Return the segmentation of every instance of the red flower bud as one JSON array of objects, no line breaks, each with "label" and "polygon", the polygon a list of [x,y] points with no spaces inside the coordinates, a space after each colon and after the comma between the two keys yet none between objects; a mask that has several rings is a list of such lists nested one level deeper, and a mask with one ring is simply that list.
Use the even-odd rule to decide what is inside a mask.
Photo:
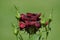
[{"label": "red flower bud", "polygon": [[23,29],[25,27],[25,23],[23,22],[19,22],[19,27]]},{"label": "red flower bud", "polygon": [[23,20],[24,20],[26,16],[27,15],[21,14],[22,21]]}]

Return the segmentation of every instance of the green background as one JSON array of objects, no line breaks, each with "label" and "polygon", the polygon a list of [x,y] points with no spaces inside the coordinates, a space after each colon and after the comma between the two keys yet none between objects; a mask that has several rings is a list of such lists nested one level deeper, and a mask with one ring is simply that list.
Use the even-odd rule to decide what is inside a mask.
[{"label": "green background", "polygon": [[[48,18],[50,11],[51,13],[51,8],[53,8],[53,15],[52,13],[53,17],[53,20],[51,24],[51,27],[52,29],[48,37],[48,40],[60,40],[60,0],[0,0],[0,40],[16,40],[16,38],[13,34],[11,23],[15,23],[16,25],[16,21],[17,22],[15,18],[16,12],[15,7],[14,9],[14,5],[16,5],[20,12],[20,13],[33,12],[42,12],[44,15],[44,12],[47,16]],[[26,38],[27,38],[25,34],[24,36]]]}]

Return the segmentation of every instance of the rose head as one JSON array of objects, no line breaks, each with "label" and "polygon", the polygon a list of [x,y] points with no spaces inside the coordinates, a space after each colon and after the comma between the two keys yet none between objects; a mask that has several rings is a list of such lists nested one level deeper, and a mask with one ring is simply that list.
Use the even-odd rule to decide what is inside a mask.
[{"label": "rose head", "polygon": [[27,27],[28,25],[28,27],[33,26],[35,26],[35,28],[39,28],[40,26],[40,21],[39,23],[40,19],[41,18],[39,18],[41,14],[38,14],[29,13],[25,14],[20,14],[19,26],[19,27],[23,29]]},{"label": "rose head", "polygon": [[[25,29],[25,31],[27,31],[28,33],[33,33],[32,31],[34,31],[34,33],[36,33],[36,31],[40,28],[40,29],[43,22],[40,21],[43,20],[40,17],[41,16],[41,13],[40,13],[39,14],[37,13],[37,14],[34,14],[34,13],[20,14],[20,19],[19,19],[19,27],[20,27],[20,29]],[[47,25],[51,22],[51,20],[49,20],[47,22],[44,22],[45,27]],[[31,31],[31,32],[30,32]]]},{"label": "rose head", "polygon": [[[47,38],[50,31],[51,31],[50,24],[52,20],[52,15],[50,14],[50,16],[48,17],[48,19],[46,18],[47,16],[45,16],[44,14],[41,16],[41,13],[31,13],[29,12],[25,14],[25,13],[19,14],[18,10],[17,10],[17,15],[15,16],[18,22],[18,26],[15,25],[15,24],[12,24],[13,27],[14,29],[13,31],[14,31],[14,33],[17,39],[16,40],[24,40],[23,35],[20,34],[27,32],[27,34],[28,34],[29,38],[27,40],[33,40],[34,38],[33,38],[34,35],[38,35],[38,40],[44,40],[44,39],[47,40]],[[31,37],[32,39],[30,39]],[[16,7],[15,8],[17,9]],[[45,38],[43,39],[43,38]],[[52,12],[51,12],[52,13]],[[44,35],[45,35],[45,36]],[[44,37],[43,36],[44,36]]]},{"label": "rose head", "polygon": [[19,22],[19,27],[22,29],[26,28],[25,27],[25,23],[23,22]]}]

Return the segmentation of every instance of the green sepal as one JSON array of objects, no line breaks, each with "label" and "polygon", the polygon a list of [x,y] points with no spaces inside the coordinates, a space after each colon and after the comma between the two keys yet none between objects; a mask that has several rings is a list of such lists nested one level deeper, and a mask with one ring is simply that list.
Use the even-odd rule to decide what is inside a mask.
[{"label": "green sepal", "polygon": [[20,17],[20,14],[17,10],[17,12],[16,16],[15,16],[18,21]]},{"label": "green sepal", "polygon": [[15,34],[17,36],[19,32],[19,28],[14,24],[12,24],[14,36]]},{"label": "green sepal", "polygon": [[13,31],[14,35],[16,35],[17,36],[19,32],[20,31],[16,28],[14,28],[14,33]]},{"label": "green sepal", "polygon": [[45,24],[46,21],[45,14],[43,14],[40,21],[42,23],[40,24]]},{"label": "green sepal", "polygon": [[45,20],[41,20],[41,24],[45,24]]}]

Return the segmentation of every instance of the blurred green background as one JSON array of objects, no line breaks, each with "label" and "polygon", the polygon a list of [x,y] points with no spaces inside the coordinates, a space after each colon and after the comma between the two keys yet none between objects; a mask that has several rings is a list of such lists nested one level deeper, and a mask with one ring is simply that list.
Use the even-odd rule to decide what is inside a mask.
[{"label": "blurred green background", "polygon": [[[53,17],[53,20],[51,24],[51,27],[52,29],[48,37],[48,40],[60,40],[60,0],[0,0],[0,40],[16,40],[16,38],[13,34],[11,23],[15,23],[16,25],[16,21],[17,22],[15,18],[16,12],[15,7],[14,9],[14,5],[16,5],[20,12],[20,13],[33,12],[38,12],[36,13],[40,12],[44,14],[46,14],[47,18],[49,15],[50,12],[51,14],[51,8],[53,8],[53,15],[52,13]],[[28,38],[26,37],[28,36],[24,35],[25,38]]]}]

